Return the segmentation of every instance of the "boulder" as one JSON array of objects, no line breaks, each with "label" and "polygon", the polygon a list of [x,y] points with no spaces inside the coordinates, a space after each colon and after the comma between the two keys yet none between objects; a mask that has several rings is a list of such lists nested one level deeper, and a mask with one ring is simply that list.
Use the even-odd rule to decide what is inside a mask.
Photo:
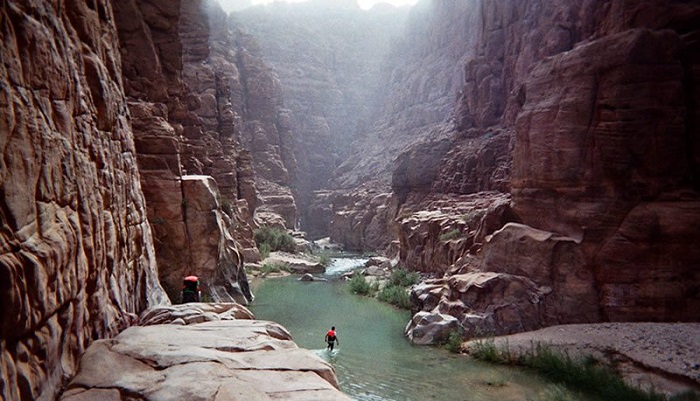
[{"label": "boulder", "polygon": [[426,345],[437,344],[447,339],[452,332],[459,330],[460,326],[459,321],[453,316],[445,314],[422,311],[414,315],[404,331],[406,335],[412,343],[420,345]]},{"label": "boulder", "polygon": [[308,282],[316,281],[313,275],[309,273],[305,273],[307,274],[303,274],[299,279],[299,281]]},{"label": "boulder", "polygon": [[472,337],[507,334],[536,329],[557,323],[579,323],[600,320],[593,272],[584,262],[583,251],[579,240],[536,229],[517,223],[508,223],[500,230],[486,237],[486,241],[476,255],[466,255],[462,261],[469,271],[434,280],[429,280],[413,287],[411,295],[415,311],[446,314],[456,317],[465,336]]},{"label": "boulder", "polygon": [[373,256],[368,259],[365,263],[365,267],[377,266],[378,267],[383,269],[386,268],[391,268],[391,261],[389,258],[378,256]]},{"label": "boulder", "polygon": [[280,252],[272,252],[269,257],[264,260],[264,263],[275,264],[284,264],[291,272],[299,274],[314,273],[325,273],[325,268],[321,263],[304,258]]}]

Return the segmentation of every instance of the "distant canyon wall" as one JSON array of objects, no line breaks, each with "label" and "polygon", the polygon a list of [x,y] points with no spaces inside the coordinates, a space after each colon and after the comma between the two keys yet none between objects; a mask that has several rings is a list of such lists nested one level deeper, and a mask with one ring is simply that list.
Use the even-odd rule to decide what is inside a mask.
[{"label": "distant canyon wall", "polygon": [[76,1],[62,2],[30,1],[5,1],[0,9],[0,138],[3,150],[0,162],[0,246],[2,250],[0,257],[0,397],[4,400],[52,400],[65,381],[76,372],[79,356],[93,340],[114,335],[131,324],[137,313],[150,306],[169,302],[158,281],[155,251],[137,164],[137,154],[124,91],[117,30],[111,1]]},{"label": "distant canyon wall", "polygon": [[279,78],[286,116],[285,125],[290,131],[289,140],[284,143],[295,156],[296,170],[291,182],[298,205],[301,228],[313,239],[328,233],[328,223],[316,212],[313,191],[328,189],[336,167],[347,158],[353,141],[370,139],[363,150],[382,151],[372,145],[370,121],[380,112],[378,98],[384,87],[382,69],[391,45],[402,33],[408,10],[383,5],[369,11],[362,11],[354,1],[316,1],[307,3],[291,4],[280,3],[256,7],[231,15],[232,26],[239,26],[259,42],[261,55]]}]

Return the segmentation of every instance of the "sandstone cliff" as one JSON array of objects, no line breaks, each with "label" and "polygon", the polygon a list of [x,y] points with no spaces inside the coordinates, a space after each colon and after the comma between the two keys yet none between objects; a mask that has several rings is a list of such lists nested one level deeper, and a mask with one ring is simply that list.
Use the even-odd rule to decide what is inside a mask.
[{"label": "sandstone cliff", "polygon": [[[393,44],[380,73],[376,110],[327,187],[315,192],[308,213],[322,220],[315,227],[352,249],[378,249],[399,241],[398,253],[404,265],[437,276],[459,276],[416,294],[417,308],[457,316],[464,328],[506,333],[558,323],[609,320],[696,320],[700,294],[697,250],[698,192],[698,47],[699,5],[689,2],[590,1],[504,2],[473,0],[469,1],[423,1],[412,10],[404,39]],[[272,62],[281,75],[295,76],[289,56]],[[524,296],[532,304],[523,310],[518,306]],[[301,88],[305,80],[286,78]],[[522,250],[518,242],[530,244]]]},{"label": "sandstone cliff", "polygon": [[[440,4],[456,13],[467,5],[469,12],[461,13],[463,24],[473,27],[468,60],[464,65],[464,86],[457,94],[453,143],[447,152],[437,151],[440,142],[418,145],[399,157],[394,175],[394,192],[406,200],[399,211],[404,262],[420,270],[459,275],[417,290],[415,297],[420,310],[455,315],[469,334],[523,331],[550,324],[607,320],[698,320],[700,272],[696,269],[700,256],[693,244],[700,238],[697,175],[698,33],[700,6],[686,2],[634,2],[630,1],[517,3],[474,1]],[[443,215],[422,215],[421,209],[432,210],[436,193],[452,199],[452,210],[464,203],[451,194],[466,194],[484,190],[510,192],[514,201],[496,216],[486,210],[480,222],[491,224],[478,240],[476,225],[457,226],[465,217],[446,222]],[[455,227],[459,241],[466,242],[461,251],[455,253],[444,227]],[[429,178],[411,172],[423,165],[432,166]],[[426,156],[425,147],[434,150],[435,156]]]},{"label": "sandstone cliff", "polygon": [[296,160],[284,143],[289,132],[285,125],[277,81],[257,55],[256,42],[232,29],[226,22],[226,16],[214,1],[165,2],[157,1],[125,1],[115,7],[122,48],[125,80],[149,212],[149,217],[154,227],[161,277],[172,296],[176,296],[182,277],[194,273],[203,278],[205,292],[217,300],[236,300],[246,302],[252,299],[243,268],[243,260],[258,261],[259,255],[252,240],[255,211],[280,214],[290,228],[297,222],[296,202],[288,186]]},{"label": "sandstone cliff", "polygon": [[113,335],[131,323],[133,317],[144,308],[168,301],[158,282],[155,252],[139,174],[136,165],[137,156],[122,84],[122,67],[111,1],[82,2],[3,1],[0,14],[0,140],[3,149],[0,161],[0,248],[0,374],[2,378],[0,397],[4,400],[51,400],[77,368],[77,359],[94,339]]}]

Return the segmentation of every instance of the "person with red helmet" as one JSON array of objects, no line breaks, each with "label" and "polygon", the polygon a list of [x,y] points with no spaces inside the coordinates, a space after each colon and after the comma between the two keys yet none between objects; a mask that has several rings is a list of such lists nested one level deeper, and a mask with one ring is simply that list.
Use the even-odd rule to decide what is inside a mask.
[{"label": "person with red helmet", "polygon": [[183,282],[182,297],[182,303],[198,302],[200,301],[199,280],[197,276],[193,275],[190,275],[185,278]]},{"label": "person with red helmet", "polygon": [[331,351],[333,351],[335,343],[339,345],[339,341],[335,330],[335,326],[332,326],[330,330],[326,333],[325,340],[328,344],[327,348]]}]

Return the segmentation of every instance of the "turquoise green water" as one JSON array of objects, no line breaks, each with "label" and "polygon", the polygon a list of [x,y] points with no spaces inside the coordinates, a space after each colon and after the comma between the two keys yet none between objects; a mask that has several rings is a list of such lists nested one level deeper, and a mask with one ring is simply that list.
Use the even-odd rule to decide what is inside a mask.
[{"label": "turquoise green water", "polygon": [[[408,312],[400,311],[373,299],[353,295],[348,292],[346,283],[335,280],[327,282],[299,282],[295,276],[279,279],[268,279],[255,285],[256,299],[251,308],[258,319],[277,321],[288,329],[299,346],[312,350],[335,366],[341,389],[355,399],[372,401],[467,400],[471,401],[500,400],[536,400],[548,385],[534,375],[522,370],[486,364],[436,348],[411,345],[402,334],[410,316]],[[332,353],[325,349],[324,335],[332,324],[336,327],[340,346]]]}]

